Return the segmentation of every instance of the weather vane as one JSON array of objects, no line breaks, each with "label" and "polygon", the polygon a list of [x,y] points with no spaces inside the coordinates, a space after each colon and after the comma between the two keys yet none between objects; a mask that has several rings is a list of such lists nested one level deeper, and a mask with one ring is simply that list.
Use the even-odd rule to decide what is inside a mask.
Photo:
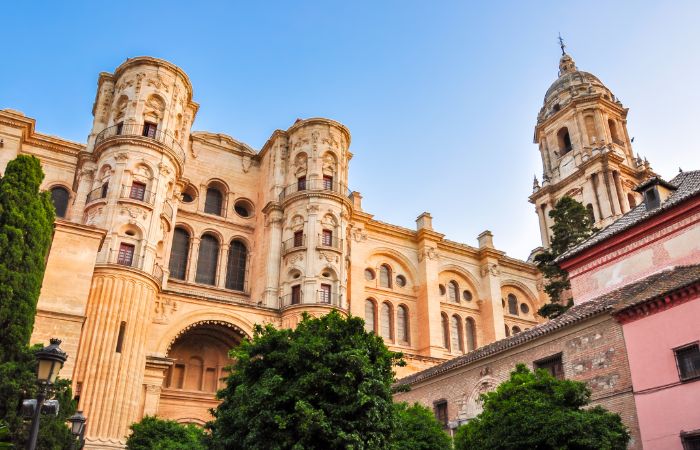
[{"label": "weather vane", "polygon": [[564,41],[561,35],[561,33],[559,33],[559,37],[558,38],[560,46],[562,51],[562,55],[565,55],[565,50],[566,44],[565,46]]}]

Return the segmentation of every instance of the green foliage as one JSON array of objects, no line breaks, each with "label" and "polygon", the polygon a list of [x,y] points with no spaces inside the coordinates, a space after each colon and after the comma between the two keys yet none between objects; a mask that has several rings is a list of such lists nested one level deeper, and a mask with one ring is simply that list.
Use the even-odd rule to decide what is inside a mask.
[{"label": "green foliage", "polygon": [[345,318],[335,311],[320,318],[311,318],[307,314],[295,329],[276,329],[272,326],[256,326],[252,340],[244,342],[230,353],[235,360],[225,388],[217,393],[222,402],[213,412],[215,420],[207,425],[211,432],[211,447],[218,449],[388,449],[394,420],[391,387],[394,377],[392,366],[404,364],[399,353],[389,352],[380,337],[365,331],[363,320],[355,317]]},{"label": "green foliage", "polygon": [[426,407],[417,403],[411,406],[404,402],[394,404],[395,428],[392,438],[391,450],[430,450],[451,449],[451,440],[435,417],[432,411]]},{"label": "green foliage", "polygon": [[546,280],[544,289],[550,298],[550,303],[543,306],[538,312],[542,317],[555,318],[573,305],[573,299],[563,299],[562,294],[570,288],[568,273],[555,263],[555,259],[569,249],[584,241],[596,231],[588,212],[582,204],[570,197],[564,196],[556,203],[555,208],[549,212],[549,216],[553,219],[551,247],[535,257],[535,262]]},{"label": "green foliage", "polygon": [[137,423],[131,424],[132,433],[127,440],[126,445],[127,450],[202,450],[206,449],[204,442],[205,434],[202,429],[194,425],[183,425],[171,420],[164,420],[151,416],[147,416]]},{"label": "green foliage", "polygon": [[10,440],[10,434],[9,429],[6,423],[0,421],[0,449],[4,450],[5,449],[9,449],[14,448]]},{"label": "green foliage", "polygon": [[29,343],[36,311],[36,306],[44,274],[46,256],[51,242],[54,210],[49,194],[45,192],[38,192],[44,176],[38,159],[32,156],[21,155],[8,163],[4,176],[0,180],[0,361],[14,361],[22,358],[21,353]]},{"label": "green foliage", "polygon": [[619,415],[611,413],[600,407],[582,409],[590,402],[590,392],[584,383],[567,380],[558,380],[542,369],[532,374],[524,364],[518,364],[510,379],[499,386],[496,391],[483,395],[484,409],[481,414],[456,431],[455,450],[518,450],[522,449],[549,450],[569,449],[574,450],[625,450],[630,436]]}]

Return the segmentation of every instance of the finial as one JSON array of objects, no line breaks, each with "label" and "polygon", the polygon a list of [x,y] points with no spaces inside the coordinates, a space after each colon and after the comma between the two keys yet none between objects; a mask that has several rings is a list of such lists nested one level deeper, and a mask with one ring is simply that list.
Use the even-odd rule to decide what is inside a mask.
[{"label": "finial", "polygon": [[539,189],[540,187],[540,185],[536,175],[534,175],[533,184],[533,191]]},{"label": "finial", "polygon": [[564,41],[561,35],[561,33],[560,32],[558,38],[562,54],[562,55],[566,55],[565,50],[566,44],[565,46]]},{"label": "finial", "polygon": [[683,173],[683,171],[681,167],[679,167],[679,173]]}]

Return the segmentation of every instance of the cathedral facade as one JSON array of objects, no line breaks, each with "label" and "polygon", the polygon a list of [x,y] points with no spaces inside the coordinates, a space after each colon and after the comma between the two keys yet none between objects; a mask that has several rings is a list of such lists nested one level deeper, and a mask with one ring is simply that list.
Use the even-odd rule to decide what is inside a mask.
[{"label": "cathedral facade", "polygon": [[[46,175],[43,187],[51,192],[58,215],[37,314],[32,342],[48,342],[49,337],[61,338],[69,358],[60,376],[72,379],[74,392],[88,420],[87,448],[122,448],[130,424],[149,414],[188,423],[204,424],[230,362],[226,351],[253,333],[254,324],[271,323],[278,327],[295,327],[304,312],[317,316],[332,310],[365,318],[367,328],[383,337],[390,349],[403,352],[408,364],[397,373],[403,377],[529,328],[541,321],[535,313],[546,300],[537,268],[495,249],[490,231],[479,234],[477,248],[449,240],[433,228],[429,212],[420,215],[413,230],[381,222],[362,209],[360,192],[349,190],[350,132],[343,124],[324,118],[299,119],[286,130],[275,130],[259,151],[224,134],[191,130],[198,108],[188,76],[172,63],[149,57],[130,58],[111,73],[100,73],[93,110],[93,127],[85,143],[77,143],[36,132],[35,121],[14,110],[0,110],[0,171],[19,153],[38,156]],[[615,213],[622,199],[606,200],[605,191],[636,176],[639,166],[628,150],[603,152],[619,173],[608,185],[606,175],[600,174],[598,210]],[[569,189],[556,184],[566,176],[560,167],[547,166],[550,179],[531,197],[536,204],[551,205],[555,196]],[[576,147],[585,136],[571,125],[572,159],[577,162],[597,151]],[[557,115],[544,119],[537,140],[546,148],[550,139]],[[624,120],[624,110],[612,100],[599,99],[600,103]]]}]

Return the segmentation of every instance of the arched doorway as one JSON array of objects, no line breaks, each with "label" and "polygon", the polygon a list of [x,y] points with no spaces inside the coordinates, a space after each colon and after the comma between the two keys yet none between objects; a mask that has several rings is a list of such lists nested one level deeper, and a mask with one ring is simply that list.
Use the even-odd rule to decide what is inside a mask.
[{"label": "arched doorway", "polygon": [[191,423],[199,421],[205,422],[210,419],[209,409],[217,406],[218,402],[215,396],[217,391],[223,387],[227,374],[226,367],[232,363],[228,355],[229,351],[240,343],[244,335],[239,328],[222,321],[204,321],[192,325],[183,330],[172,342],[166,354],[171,366],[165,371],[158,409],[158,416],[169,419]]}]

